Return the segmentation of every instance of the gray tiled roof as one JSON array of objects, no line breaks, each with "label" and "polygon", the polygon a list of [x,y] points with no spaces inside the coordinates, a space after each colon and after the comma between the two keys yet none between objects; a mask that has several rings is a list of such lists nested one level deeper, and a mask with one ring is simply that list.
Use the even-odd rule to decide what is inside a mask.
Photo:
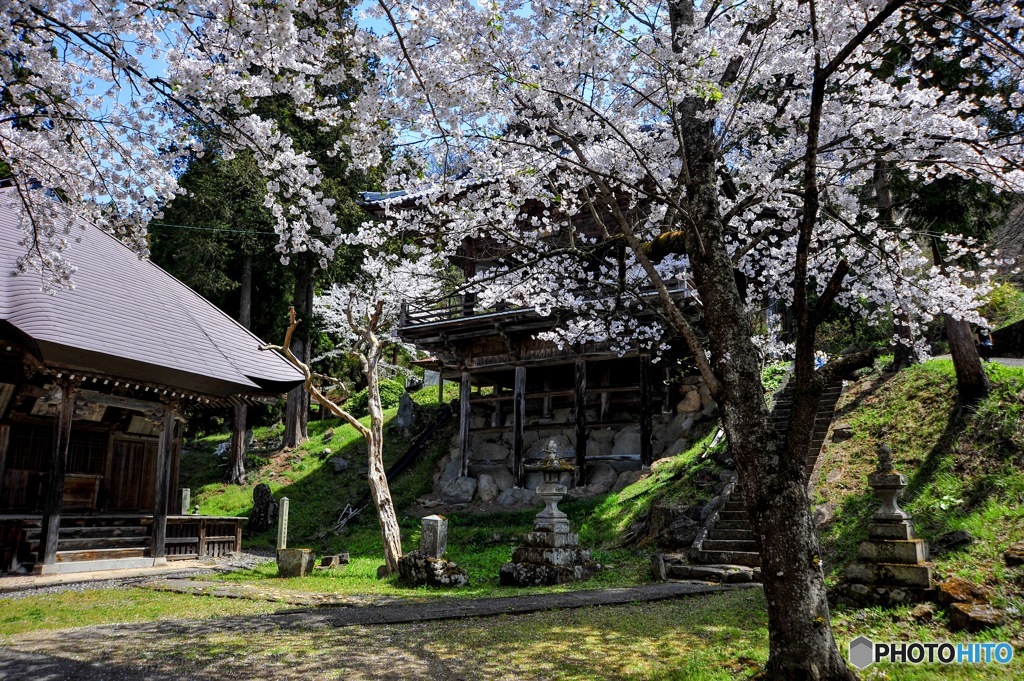
[{"label": "gray tiled roof", "polygon": [[17,258],[25,253],[16,209],[11,207],[12,192],[3,190],[0,194],[0,318],[33,340],[46,363],[222,397],[238,393],[283,392],[301,382],[301,375],[280,354],[258,350],[262,341],[190,288],[93,225],[82,223],[72,226],[65,257],[76,266],[75,288],[50,295],[42,292],[40,274],[31,272],[13,276]]}]

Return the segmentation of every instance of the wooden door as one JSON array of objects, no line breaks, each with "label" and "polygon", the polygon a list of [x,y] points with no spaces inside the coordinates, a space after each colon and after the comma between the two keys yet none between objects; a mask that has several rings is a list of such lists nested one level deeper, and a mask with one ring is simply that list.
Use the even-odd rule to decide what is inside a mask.
[{"label": "wooden door", "polygon": [[152,512],[154,507],[157,443],[147,441],[116,439],[113,445],[113,452],[108,485],[108,500],[107,507],[109,511],[134,512]]}]

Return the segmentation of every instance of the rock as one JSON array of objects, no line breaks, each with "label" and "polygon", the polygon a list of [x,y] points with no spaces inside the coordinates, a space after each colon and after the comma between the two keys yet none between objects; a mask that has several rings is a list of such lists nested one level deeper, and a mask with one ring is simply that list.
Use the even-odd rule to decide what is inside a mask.
[{"label": "rock", "polygon": [[614,484],[611,489],[612,492],[618,492],[646,477],[642,471],[626,471],[619,474]]},{"label": "rock", "polygon": [[993,593],[991,589],[982,585],[978,585],[958,577],[950,577],[937,584],[938,596],[938,601],[943,604],[963,603],[972,604],[985,604],[989,602]]},{"label": "rock", "polygon": [[528,490],[535,491],[540,484],[543,483],[544,479],[543,473],[539,471],[529,471],[524,475],[523,484],[524,488]]},{"label": "rock", "polygon": [[927,603],[921,603],[914,607],[910,612],[911,619],[918,623],[924,623],[932,621],[936,612],[934,605]]},{"label": "rock", "polygon": [[463,586],[467,584],[469,580],[468,574],[464,568],[459,567],[456,563],[444,558],[435,558],[425,555],[417,549],[401,557],[398,562],[399,580],[404,584],[411,587],[425,586],[446,587],[450,588]]},{"label": "rock", "polygon": [[510,453],[510,449],[503,442],[487,441],[479,442],[473,441],[471,444],[471,460],[482,461],[498,462],[506,460]]},{"label": "rock", "polygon": [[666,570],[664,555],[659,553],[651,555],[651,573],[654,581],[662,582],[667,581],[668,577]]},{"label": "rock", "polygon": [[949,606],[949,625],[951,630],[955,631],[966,630],[970,632],[977,632],[987,628],[996,627],[1005,624],[1006,618],[1004,614],[989,605],[956,602]]},{"label": "rock", "polygon": [[717,403],[711,400],[711,403],[704,408],[700,413],[701,417],[706,418],[711,418],[717,413],[718,407]]},{"label": "rock", "polygon": [[345,459],[341,457],[337,457],[332,457],[329,461],[332,466],[335,473],[340,473],[349,470],[349,462]]},{"label": "rock", "polygon": [[618,456],[633,455],[639,455],[641,452],[641,436],[639,432],[631,432],[629,433],[623,433],[616,437],[612,451],[612,455]]},{"label": "rock", "polygon": [[939,555],[946,552],[967,546],[974,542],[974,538],[967,530],[958,530],[941,536],[934,541],[930,543],[930,547],[932,555]]},{"label": "rock", "polygon": [[442,486],[441,493],[441,501],[446,504],[470,503],[473,499],[477,486],[477,481],[475,478],[459,476],[453,479]]},{"label": "rock", "polygon": [[610,429],[602,429],[588,432],[588,449],[591,444],[598,443],[612,443],[617,435],[617,431]]},{"label": "rock", "polygon": [[845,422],[841,422],[834,425],[832,433],[832,442],[840,442],[851,439],[853,436],[853,430],[851,425]]},{"label": "rock", "polygon": [[589,468],[588,472],[587,481],[588,485],[602,486],[610,490],[612,486],[617,482],[618,475],[614,468],[607,464],[598,464]]},{"label": "rock", "polygon": [[661,502],[655,502],[651,508],[648,521],[649,535],[657,545],[667,548],[687,548],[691,546],[700,528],[700,523],[692,519],[689,506],[680,506],[668,504]]},{"label": "rock", "polygon": [[442,487],[458,477],[461,471],[461,458],[458,450],[450,453],[446,458],[439,481],[439,483]]},{"label": "rock", "polygon": [[1003,552],[1003,558],[1006,565],[1011,567],[1024,565],[1024,541],[1010,546]]},{"label": "rock", "polygon": [[702,408],[701,398],[699,392],[695,391],[689,391],[684,396],[682,400],[677,404],[676,409],[677,414],[693,414],[699,412]]},{"label": "rock", "polygon": [[498,495],[497,502],[500,506],[507,507],[526,505],[535,505],[539,502],[539,498],[536,493],[530,490],[519,488],[511,488],[503,491]]},{"label": "rock", "polygon": [[415,404],[410,394],[406,391],[400,398],[397,413],[393,422],[394,426],[400,429],[405,430],[411,429],[416,422]]},{"label": "rock", "polygon": [[545,450],[551,440],[555,441],[556,448],[559,456],[564,457],[570,456],[570,452],[574,454],[574,450],[568,438],[563,435],[559,434],[537,439],[526,451],[525,458],[530,458],[539,459],[545,457]]},{"label": "rock", "polygon": [[331,441],[333,438],[335,433],[333,429],[328,429],[323,433],[322,438],[322,442],[326,443]]},{"label": "rock", "polygon": [[321,568],[330,569],[340,567],[349,564],[350,560],[350,557],[348,552],[332,555],[322,557],[320,566]]},{"label": "rock", "polygon": [[485,475],[489,476],[494,480],[499,492],[514,487],[514,479],[509,469],[503,466],[483,466],[477,467],[475,466],[471,468],[474,475],[478,477]]},{"label": "rock", "polygon": [[816,527],[819,527],[830,522],[834,515],[835,507],[833,504],[823,504],[814,507],[813,514],[813,521]]},{"label": "rock", "polygon": [[689,441],[685,438],[678,438],[663,451],[663,456],[668,457],[675,456],[686,451],[689,446]]},{"label": "rock", "polygon": [[492,476],[485,474],[480,474],[477,479],[477,493],[479,500],[485,503],[491,503],[496,499],[501,490],[497,486],[496,482]]},{"label": "rock", "polygon": [[718,508],[721,502],[721,496],[715,496],[701,509],[700,522],[706,521]]},{"label": "rock", "polygon": [[277,518],[278,505],[274,498],[269,486],[264,483],[256,485],[253,491],[253,507],[249,517],[248,528],[251,533],[259,533],[267,530],[274,526]]}]

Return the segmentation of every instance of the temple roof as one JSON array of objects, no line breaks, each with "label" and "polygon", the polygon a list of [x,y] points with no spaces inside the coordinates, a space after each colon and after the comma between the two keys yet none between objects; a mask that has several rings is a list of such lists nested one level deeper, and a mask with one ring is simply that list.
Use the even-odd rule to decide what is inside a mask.
[{"label": "temple roof", "polygon": [[17,259],[27,253],[19,223],[20,200],[12,190],[0,192],[0,335],[25,344],[48,366],[111,376],[215,397],[259,393],[282,393],[301,383],[301,374],[277,353],[258,350],[264,342],[179,280],[90,223],[69,221],[68,245],[62,256],[79,268],[74,277],[74,288],[51,295],[43,292],[40,272],[17,273]]}]

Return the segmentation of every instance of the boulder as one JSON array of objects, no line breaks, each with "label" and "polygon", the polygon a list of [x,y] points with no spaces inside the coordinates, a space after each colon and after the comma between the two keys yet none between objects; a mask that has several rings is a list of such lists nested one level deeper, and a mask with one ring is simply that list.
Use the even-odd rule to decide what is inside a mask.
[{"label": "boulder", "polygon": [[427,585],[438,587],[457,587],[466,585],[469,580],[467,571],[448,559],[430,557],[417,550],[413,550],[399,559],[398,564],[399,580],[404,584],[411,587],[415,587]]},{"label": "boulder", "polygon": [[954,550],[968,546],[974,542],[974,538],[967,530],[959,530],[953,532],[947,533],[939,537],[929,544],[932,555],[939,555]]},{"label": "boulder", "polygon": [[910,612],[911,619],[918,623],[924,623],[932,621],[936,613],[934,605],[927,603],[921,603],[914,607]]},{"label": "boulder", "polygon": [[613,467],[607,464],[599,464],[588,468],[587,484],[597,486],[604,487],[606,491],[611,489],[613,485],[617,482],[618,474]]},{"label": "boulder", "polygon": [[703,405],[701,399],[699,392],[692,390],[685,393],[681,401],[677,404],[676,409],[677,414],[693,414],[701,411]]},{"label": "boulder", "polygon": [[1011,567],[1024,565],[1024,541],[1010,546],[1003,552],[1003,558],[1006,565]]},{"label": "boulder", "polygon": [[684,438],[678,438],[664,450],[663,455],[665,457],[675,456],[686,451],[689,446],[689,441]]},{"label": "boulder", "polygon": [[459,476],[461,471],[461,456],[459,451],[456,450],[448,454],[443,460],[443,468],[439,479],[439,483],[442,487]]},{"label": "boulder", "polygon": [[512,488],[514,485],[514,479],[508,468],[504,466],[473,466],[470,471],[479,478],[484,475],[490,476],[494,480],[499,492]]},{"label": "boulder", "polygon": [[558,453],[560,457],[568,457],[574,450],[568,438],[561,434],[556,434],[537,439],[525,452],[525,458],[539,459],[545,457],[545,450],[551,440],[554,440]]},{"label": "boulder", "polygon": [[477,486],[477,481],[475,478],[459,476],[453,479],[442,486],[441,493],[441,501],[446,504],[470,503],[473,499]]},{"label": "boulder", "polygon": [[641,451],[641,436],[639,432],[630,432],[628,433],[621,433],[616,437],[612,451],[612,455],[620,456],[625,455],[638,455]]},{"label": "boulder", "polygon": [[473,441],[471,444],[471,459],[479,461],[502,461],[507,459],[510,453],[510,449],[502,442],[487,441],[479,442]]},{"label": "boulder", "polygon": [[508,507],[529,505],[532,506],[537,504],[540,500],[536,493],[530,490],[521,488],[511,488],[505,490],[500,493],[497,499],[497,503],[503,507]]},{"label": "boulder", "polygon": [[315,564],[315,556],[311,549],[299,548],[295,549],[279,549],[277,552],[277,562],[280,577],[290,578],[293,577],[302,577],[310,574]]},{"label": "boulder", "polygon": [[938,594],[938,601],[943,604],[963,603],[976,604],[985,604],[990,601],[993,593],[991,589],[982,585],[978,585],[958,577],[948,577],[937,585]]},{"label": "boulder", "polygon": [[657,545],[667,548],[686,548],[691,546],[701,526],[699,522],[692,518],[693,513],[690,507],[657,502],[651,506],[649,517],[649,534],[654,540]]},{"label": "boulder", "polygon": [[260,483],[253,489],[253,507],[249,515],[248,530],[253,533],[259,533],[267,530],[274,526],[277,516],[278,504],[274,499],[270,487],[264,483]]},{"label": "boulder", "polygon": [[645,476],[643,472],[639,471],[626,471],[619,474],[614,484],[611,489],[612,492],[618,492],[635,483]]},{"label": "boulder", "polygon": [[977,632],[987,628],[1001,626],[1007,622],[1004,614],[989,605],[970,603],[952,603],[949,607],[949,625],[951,630],[955,631],[966,630],[970,632]]},{"label": "boulder", "polygon": [[349,466],[349,462],[345,459],[339,456],[335,456],[328,460],[332,466],[335,473],[340,473],[348,470]]},{"label": "boulder", "polygon": [[588,446],[595,443],[611,443],[615,438],[617,431],[610,429],[591,430],[588,434]]},{"label": "boulder", "polygon": [[500,491],[495,480],[492,476],[485,474],[480,474],[477,479],[477,493],[479,500],[485,503],[491,503],[496,499]]},{"label": "boulder", "polygon": [[844,422],[834,424],[832,432],[832,442],[842,442],[851,439],[853,436],[853,430],[851,425]]},{"label": "boulder", "polygon": [[412,428],[416,421],[415,404],[410,394],[407,392],[400,397],[397,413],[393,422],[394,427],[404,430],[408,430]]}]

